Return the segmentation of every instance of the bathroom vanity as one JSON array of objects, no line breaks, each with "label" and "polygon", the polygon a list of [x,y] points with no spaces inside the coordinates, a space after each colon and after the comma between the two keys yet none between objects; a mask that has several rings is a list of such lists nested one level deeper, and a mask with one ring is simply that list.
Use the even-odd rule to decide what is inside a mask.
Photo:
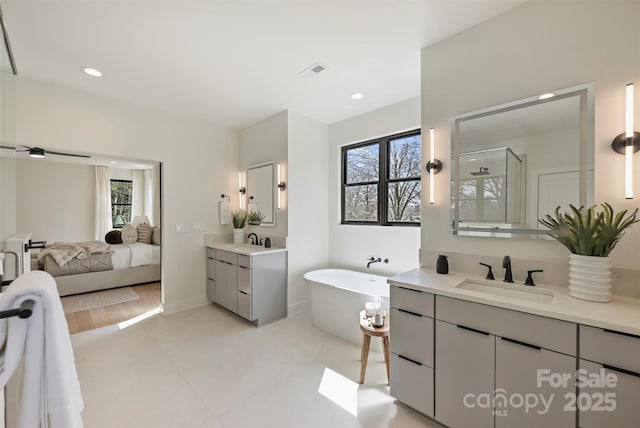
[{"label": "bathroom vanity", "polygon": [[287,249],[273,248],[268,249],[259,246],[222,243],[208,245],[206,250],[207,258],[207,295],[208,299],[258,326],[261,326],[285,317],[287,313]]},{"label": "bathroom vanity", "polygon": [[[391,393],[400,402],[452,428],[472,426],[477,427],[626,427],[637,426],[640,410],[636,403],[640,390],[640,299],[617,297],[609,304],[585,302],[569,297],[567,288],[506,286],[501,281],[486,282],[471,275],[456,274],[438,275],[433,269],[421,268],[388,279],[391,286]],[[472,280],[477,287],[468,287]]]}]

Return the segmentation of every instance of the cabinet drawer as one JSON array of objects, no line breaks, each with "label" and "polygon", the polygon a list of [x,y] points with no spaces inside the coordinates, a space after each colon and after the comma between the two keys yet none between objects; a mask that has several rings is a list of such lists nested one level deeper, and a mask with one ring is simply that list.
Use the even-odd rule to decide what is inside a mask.
[{"label": "cabinet drawer", "polygon": [[216,250],[216,259],[224,262],[229,263],[236,265],[238,260],[237,259],[237,255],[236,253],[228,252],[229,251]]},{"label": "cabinet drawer", "polygon": [[238,291],[238,305],[237,309],[238,309],[237,313],[244,318],[249,320],[253,320],[252,314],[251,299],[251,295],[245,293],[241,291]]},{"label": "cabinet drawer", "polygon": [[252,282],[251,278],[252,270],[246,267],[238,266],[238,290],[247,294],[252,294],[252,288],[251,286]]},{"label": "cabinet drawer", "polygon": [[395,308],[404,310],[425,316],[434,317],[434,295],[430,293],[396,286],[390,286],[390,305]]},{"label": "cabinet drawer", "polygon": [[207,297],[210,301],[214,302],[216,301],[215,292],[215,286],[216,284],[214,280],[208,278],[207,283]]},{"label": "cabinet drawer", "polygon": [[216,250],[212,248],[206,248],[206,254],[207,258],[210,258],[215,259],[215,252]]},{"label": "cabinet drawer", "polygon": [[[640,419],[640,406],[638,406],[638,396],[640,396],[640,377],[630,374],[605,368],[601,365],[580,359],[579,363],[580,371],[585,370],[591,375],[601,379],[601,370],[604,370],[604,377],[615,375],[616,383],[615,387],[586,387],[577,389],[580,395],[587,395],[592,398],[591,405],[580,409],[579,420],[581,428],[620,428],[637,427]],[[615,402],[615,411],[606,410],[610,409]],[[601,394],[605,397],[604,401],[600,398]],[[612,393],[616,395],[613,398]]]},{"label": "cabinet drawer", "polygon": [[213,258],[208,257],[207,260],[207,278],[213,280],[215,279],[215,259]]},{"label": "cabinet drawer", "polygon": [[405,312],[395,308],[391,308],[390,327],[390,341],[391,351],[397,354],[402,355],[430,367],[433,367],[434,322],[432,318],[426,317]]},{"label": "cabinet drawer", "polygon": [[237,262],[238,266],[242,267],[251,268],[252,260],[251,256],[243,255],[238,254],[240,255],[237,255]]},{"label": "cabinet drawer", "polygon": [[618,333],[612,331],[581,325],[580,328],[580,358],[606,364],[635,372],[640,373],[640,337]]},{"label": "cabinet drawer", "polygon": [[477,303],[470,302],[438,295],[436,301],[436,318],[440,320],[486,332],[499,336],[515,340],[547,349],[575,356],[577,348],[577,325],[573,323]]},{"label": "cabinet drawer", "polygon": [[390,357],[390,381],[391,395],[395,397],[401,402],[430,417],[434,417],[434,376],[433,369],[424,365],[420,365],[405,359],[391,352]]}]

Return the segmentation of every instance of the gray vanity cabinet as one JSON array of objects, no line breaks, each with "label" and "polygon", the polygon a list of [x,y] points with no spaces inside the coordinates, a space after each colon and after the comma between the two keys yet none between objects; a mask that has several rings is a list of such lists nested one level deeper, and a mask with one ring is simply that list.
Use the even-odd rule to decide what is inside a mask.
[{"label": "gray vanity cabinet", "polygon": [[[552,427],[556,428],[575,427],[575,412],[564,408],[571,398],[566,398],[566,394],[575,393],[575,385],[573,377],[577,358],[541,348],[537,346],[499,337],[496,341],[496,372],[495,385],[496,389],[495,412],[495,428],[509,428],[513,427],[524,428]],[[571,376],[564,385],[553,385],[547,381],[538,386],[538,369],[549,370],[549,374],[565,374]],[[531,404],[530,409],[525,405],[518,407],[520,395]],[[509,406],[505,400],[513,400]]]},{"label": "gray vanity cabinet", "polygon": [[436,320],[435,324],[436,344],[435,397],[435,419],[450,427],[464,427],[491,428],[495,425],[491,406],[483,406],[486,402],[483,397],[491,397],[494,389],[495,336],[485,332],[462,325],[458,325]]},{"label": "gray vanity cabinet", "polygon": [[579,424],[581,428],[621,428],[640,426],[640,407],[639,403],[640,389],[640,337],[608,330],[580,325],[580,373],[582,380],[588,379],[601,380],[608,383],[598,384],[583,382],[579,387],[579,395],[576,404],[579,410]]},{"label": "gray vanity cabinet", "polygon": [[430,417],[434,417],[434,375],[433,371],[434,361],[434,320],[434,294],[395,286],[390,288],[390,384],[391,394],[401,402]]},{"label": "gray vanity cabinet", "polygon": [[[518,428],[547,426],[557,428],[576,427],[576,411],[565,408],[567,393],[575,393],[574,377],[576,366],[577,325],[573,323],[442,296],[436,296],[436,337],[435,386],[436,420],[454,428],[471,426],[475,427]],[[554,387],[548,382],[542,382],[538,388],[538,373],[540,369],[549,370],[549,374],[567,375],[571,379],[566,385]],[[520,398],[534,400],[533,393],[539,401],[527,412]],[[542,398],[552,403],[546,411]]]},{"label": "gray vanity cabinet", "polygon": [[258,252],[251,255],[237,254],[232,252],[208,248],[207,253],[207,297],[214,302],[259,326],[286,317],[287,311],[287,251],[267,252]]}]

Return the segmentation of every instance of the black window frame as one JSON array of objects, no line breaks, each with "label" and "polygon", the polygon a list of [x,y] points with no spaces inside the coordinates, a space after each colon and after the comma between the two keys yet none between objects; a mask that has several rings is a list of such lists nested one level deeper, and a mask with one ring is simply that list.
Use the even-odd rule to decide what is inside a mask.
[{"label": "black window frame", "polygon": [[[110,179],[110,195],[112,210],[110,214],[113,219],[113,206],[129,206],[132,212],[133,192],[133,180],[115,179]],[[130,203],[126,204],[118,203],[114,204],[112,201],[113,197],[111,191],[111,185],[113,182],[124,183],[131,183],[131,196]],[[126,222],[122,225],[118,226],[112,224],[113,229],[120,229],[128,222],[124,221]],[[129,219],[129,223],[133,220],[131,219],[133,218]]]},{"label": "black window frame", "polygon": [[[422,171],[419,177],[407,177],[391,179],[389,171],[389,146],[391,141],[406,137],[417,136],[421,136],[421,128],[398,133],[362,142],[341,146],[341,225],[393,226],[420,227],[421,222],[401,222],[388,220],[388,194],[389,184],[394,182],[417,181],[421,184]],[[354,186],[373,185],[377,184],[378,207],[377,212],[377,221],[355,221],[345,220],[345,188]],[[379,148],[378,152],[379,156],[379,175],[378,180],[374,181],[351,183],[347,183],[347,158],[346,154],[350,150],[374,145],[378,144]],[[419,164],[422,165],[422,159]]]}]

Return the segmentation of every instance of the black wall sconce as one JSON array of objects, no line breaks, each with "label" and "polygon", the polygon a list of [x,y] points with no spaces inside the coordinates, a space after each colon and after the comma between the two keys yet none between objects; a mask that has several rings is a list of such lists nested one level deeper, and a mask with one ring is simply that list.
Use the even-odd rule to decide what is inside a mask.
[{"label": "black wall sconce", "polygon": [[626,85],[625,131],[625,132],[616,136],[611,145],[615,152],[625,155],[625,199],[634,199],[633,188],[633,181],[634,177],[633,170],[633,157],[634,153],[640,151],[640,133],[634,131],[634,84],[630,83]]}]

